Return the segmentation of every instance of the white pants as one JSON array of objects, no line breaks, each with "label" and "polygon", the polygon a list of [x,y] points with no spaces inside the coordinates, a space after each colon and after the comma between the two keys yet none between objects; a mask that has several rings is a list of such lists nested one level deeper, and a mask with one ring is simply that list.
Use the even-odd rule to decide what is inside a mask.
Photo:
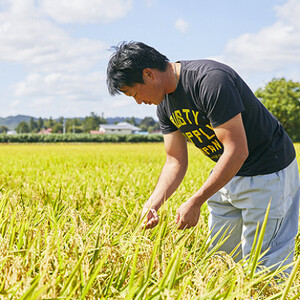
[{"label": "white pants", "polygon": [[[270,174],[247,177],[241,176],[236,176],[226,185],[208,200],[207,202],[210,213],[209,222],[209,227],[212,232],[211,237],[215,235],[223,226],[233,230],[228,239],[222,246],[220,250],[230,253],[242,240],[240,254],[236,260],[240,260],[250,254],[258,221],[261,225],[264,219],[267,206],[271,199],[271,205],[262,248],[262,252],[269,249],[263,260],[262,264],[268,267],[286,260],[284,264],[292,263],[295,245],[295,237],[298,231],[299,213],[299,176],[296,158],[288,167],[278,172]],[[217,243],[217,239],[212,244],[211,248]],[[285,272],[291,272],[290,268]]]}]

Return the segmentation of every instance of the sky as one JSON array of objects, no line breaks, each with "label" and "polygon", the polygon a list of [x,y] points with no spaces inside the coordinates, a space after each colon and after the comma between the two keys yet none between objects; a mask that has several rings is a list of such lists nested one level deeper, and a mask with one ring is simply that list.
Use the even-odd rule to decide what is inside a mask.
[{"label": "sky", "polygon": [[213,59],[227,64],[234,68],[254,91],[264,86],[274,78],[284,77],[289,80],[300,81],[300,0],[210,0],[49,0],[0,0],[0,117],[21,114],[37,117],[85,117],[92,112],[107,117],[143,117],[150,116],[156,119],[156,106],[137,105],[133,99],[122,95],[112,97],[108,93],[106,85],[106,70],[109,59],[112,54],[111,47],[123,41],[141,41],[155,48],[173,61],[193,59]]}]

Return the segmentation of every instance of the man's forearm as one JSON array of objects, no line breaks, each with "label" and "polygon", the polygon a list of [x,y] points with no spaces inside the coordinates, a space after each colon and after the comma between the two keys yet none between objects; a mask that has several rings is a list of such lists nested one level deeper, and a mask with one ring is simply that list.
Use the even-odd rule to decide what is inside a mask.
[{"label": "man's forearm", "polygon": [[145,205],[145,206],[153,208],[156,210],[158,210],[165,200],[169,198],[178,187],[182,181],[186,173],[187,165],[183,165],[178,163],[170,163],[166,162],[162,170],[159,178],[155,188],[152,194],[149,198]]},{"label": "man's forearm", "polygon": [[247,153],[224,153],[219,160],[215,166],[212,173],[199,190],[191,197],[194,201],[199,203],[201,205],[209,198],[230,181],[234,177],[241,167],[247,157]]},{"label": "man's forearm", "polygon": [[189,200],[185,202],[178,208],[176,216],[176,222],[178,225],[178,229],[190,228],[196,225],[199,219],[200,214],[200,210],[203,203],[221,188],[228,182],[232,179],[232,178],[238,171],[246,158],[246,154],[238,155],[234,155],[227,153],[223,153],[222,157],[218,161],[212,173],[202,186]]}]

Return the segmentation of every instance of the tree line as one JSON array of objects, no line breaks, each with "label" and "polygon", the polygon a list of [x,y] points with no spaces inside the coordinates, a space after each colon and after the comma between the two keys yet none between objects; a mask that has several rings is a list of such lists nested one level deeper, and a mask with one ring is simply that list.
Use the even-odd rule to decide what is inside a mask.
[{"label": "tree line", "polygon": [[[91,115],[81,119],[79,118],[67,118],[61,117],[56,120],[51,118],[47,119],[42,119],[41,117],[36,120],[32,117],[29,122],[23,121],[19,123],[15,129],[17,133],[21,134],[24,133],[32,133],[32,134],[41,132],[43,130],[51,128],[52,129],[51,133],[70,133],[75,134],[84,133],[88,133],[92,130],[99,130],[99,124],[108,124],[105,118],[100,116],[93,112],[90,114]],[[159,129],[159,123],[151,117],[146,117],[139,122],[137,122],[136,118],[132,117],[124,120],[126,122],[138,127],[143,131],[152,132]],[[0,133],[7,133],[9,129],[5,126],[0,126]]]}]

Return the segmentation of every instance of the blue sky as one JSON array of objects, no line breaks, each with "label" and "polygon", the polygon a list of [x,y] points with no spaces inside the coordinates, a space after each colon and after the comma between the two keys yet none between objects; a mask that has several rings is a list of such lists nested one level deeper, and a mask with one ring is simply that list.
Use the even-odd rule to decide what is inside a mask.
[{"label": "blue sky", "polygon": [[229,64],[243,77],[253,91],[263,86],[274,77],[284,77],[300,82],[300,0],[254,0],[250,1],[216,0],[209,1],[195,0],[52,0],[0,0],[0,93],[1,117],[19,114],[24,114],[39,117],[83,117],[93,112],[109,117],[114,116],[156,117],[155,106],[137,105],[134,100],[123,95],[112,97],[108,94],[105,81],[107,63],[111,53],[108,49],[122,41],[141,41],[154,47],[165,55],[172,61],[176,60],[210,58]]}]

